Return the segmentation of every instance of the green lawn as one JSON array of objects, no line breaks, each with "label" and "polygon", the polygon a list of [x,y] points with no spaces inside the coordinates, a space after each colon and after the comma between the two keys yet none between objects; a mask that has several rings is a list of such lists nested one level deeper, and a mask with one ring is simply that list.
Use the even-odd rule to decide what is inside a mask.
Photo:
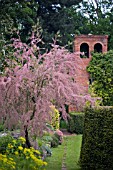
[{"label": "green lawn", "polygon": [[56,148],[53,148],[52,151],[52,156],[47,158],[46,160],[48,163],[48,167],[47,165],[46,170],[61,170],[63,157],[64,153],[64,148],[66,148],[66,157],[65,161],[67,170],[80,170],[80,168],[78,164],[80,152],[81,143],[82,139],[82,135],[78,135],[76,136],[70,136],[64,137],[64,141],[62,145],[60,145]]}]

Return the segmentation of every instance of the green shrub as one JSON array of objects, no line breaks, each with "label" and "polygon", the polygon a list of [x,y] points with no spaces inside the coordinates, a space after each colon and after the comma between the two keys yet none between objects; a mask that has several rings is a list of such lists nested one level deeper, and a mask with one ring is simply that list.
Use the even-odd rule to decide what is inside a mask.
[{"label": "green shrub", "polygon": [[4,124],[0,123],[0,132],[4,131]]},{"label": "green shrub", "polygon": [[91,169],[92,170],[108,170],[106,169],[112,170],[113,168],[113,107],[101,107],[97,108],[90,108],[86,109],[85,113],[85,117],[84,130],[82,144],[80,158],[80,162],[82,169],[87,170]]},{"label": "green shrub", "polygon": [[39,152],[41,148],[42,151],[41,152],[44,157],[49,156],[51,156],[52,153],[51,148],[51,142],[53,139],[52,140],[52,135],[50,135],[49,133],[45,135],[42,137],[42,144],[40,148],[39,147]]},{"label": "green shrub", "polygon": [[61,143],[62,145],[63,139],[63,135],[62,131],[58,130],[56,130],[54,134],[58,139],[60,145]]},{"label": "green shrub", "polygon": [[13,158],[9,157],[7,156],[9,155],[3,154],[0,153],[0,170],[15,170],[15,166],[16,164]]},{"label": "green shrub", "polygon": [[6,148],[9,142],[10,143],[13,139],[13,137],[9,135],[1,137],[0,138],[0,153],[5,153],[6,152]]},{"label": "green shrub", "polygon": [[83,112],[79,113],[74,112],[70,113],[70,117],[68,123],[68,131],[72,133],[81,134],[83,134],[84,120],[84,113]]},{"label": "green shrub", "polygon": [[6,152],[4,154],[0,154],[0,170],[14,170],[12,169],[19,170],[29,170],[27,169],[34,170],[45,169],[45,167],[47,164],[46,162],[42,160],[41,155],[39,151],[40,150],[35,150],[33,147],[27,148],[24,147],[26,142],[25,138],[21,137],[17,138],[19,139],[14,139],[10,142],[6,148]]},{"label": "green shrub", "polygon": [[59,140],[57,136],[56,135],[55,133],[52,137],[53,140],[51,142],[51,147],[55,147],[54,148],[58,146],[59,144]]},{"label": "green shrub", "polygon": [[67,129],[68,127],[68,122],[67,122],[64,120],[60,120],[60,128],[63,129]]}]

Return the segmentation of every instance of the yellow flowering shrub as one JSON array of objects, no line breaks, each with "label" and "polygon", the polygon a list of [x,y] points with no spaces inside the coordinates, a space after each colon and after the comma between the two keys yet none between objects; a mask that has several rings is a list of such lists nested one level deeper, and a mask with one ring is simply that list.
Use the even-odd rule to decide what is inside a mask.
[{"label": "yellow flowering shrub", "polygon": [[53,104],[50,108],[51,108],[51,113],[50,111],[51,119],[52,117],[50,124],[54,127],[55,131],[57,129],[59,129],[60,123],[59,116],[60,116],[59,112],[55,107]]},{"label": "yellow flowering shrub", "polygon": [[31,170],[37,170],[44,169],[44,168],[47,164],[46,162],[41,159],[40,153],[39,151],[34,149],[33,147],[29,148],[25,148],[24,145],[25,147],[24,143],[25,145],[25,139],[22,137],[20,137],[20,138],[16,140],[12,140],[12,142],[8,144],[6,151],[6,155],[0,154],[0,166],[1,164],[0,168],[1,168],[0,170],[14,170],[12,169],[19,170],[24,170],[22,169],[26,170],[30,169]]},{"label": "yellow flowering shrub", "polygon": [[16,163],[15,163],[13,158],[8,158],[8,156],[6,155],[0,154],[0,170],[14,170],[16,166]]}]

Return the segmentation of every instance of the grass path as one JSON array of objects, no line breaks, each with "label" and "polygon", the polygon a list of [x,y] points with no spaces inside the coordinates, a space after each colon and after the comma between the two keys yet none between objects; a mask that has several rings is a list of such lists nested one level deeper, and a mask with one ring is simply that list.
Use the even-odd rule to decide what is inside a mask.
[{"label": "grass path", "polygon": [[72,136],[68,136],[64,137],[64,141],[62,145],[60,145],[56,148],[53,148],[52,151],[52,156],[47,158],[48,166],[47,164],[46,170],[62,170],[62,163],[64,163],[66,168],[66,170],[80,170],[80,168],[78,164],[80,152],[81,143],[82,139],[82,135],[76,135],[78,136],[73,135]]}]

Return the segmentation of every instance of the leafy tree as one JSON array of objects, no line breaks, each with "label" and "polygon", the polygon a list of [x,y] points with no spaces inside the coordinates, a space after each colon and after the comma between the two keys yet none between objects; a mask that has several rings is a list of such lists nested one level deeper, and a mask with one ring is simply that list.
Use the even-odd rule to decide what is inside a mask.
[{"label": "leafy tree", "polygon": [[[4,57],[4,51],[8,53],[10,50],[5,48],[7,47],[4,45],[10,43],[10,38],[20,36],[23,42],[27,42],[29,37],[30,31],[31,31],[33,26],[37,24],[37,22],[38,18],[42,26],[43,30],[42,36],[45,43],[39,45],[44,49],[46,48],[44,47],[51,48],[50,43],[55,35],[56,33],[59,40],[58,43],[61,45],[68,45],[68,48],[72,50],[72,46],[73,38],[74,34],[79,32],[78,28],[83,28],[84,20],[84,16],[83,18],[79,12],[77,15],[76,9],[76,5],[81,1],[76,1],[76,2],[72,0],[68,2],[69,1],[60,1],[58,0],[54,1],[50,1],[28,0],[30,1],[22,0],[18,1],[14,0],[1,0],[0,3],[0,56],[0,72],[2,72],[4,68],[7,64],[5,58],[7,58],[6,54]],[[57,34],[58,30],[60,32]],[[18,36],[17,34],[18,31]]]},{"label": "leafy tree", "polygon": [[86,1],[88,0],[83,0],[82,3],[83,6],[82,7],[83,11],[86,12],[87,12],[87,16],[91,19],[96,18],[100,18],[105,17],[106,14],[110,13],[113,7],[113,0],[109,1],[110,0],[92,0]]},{"label": "leafy tree", "polygon": [[20,127],[22,131],[26,138],[26,142],[29,148],[31,146],[28,135],[35,137],[41,134],[46,127],[46,123],[51,120],[50,113],[51,109],[51,105],[54,105],[58,110],[62,112],[63,117],[66,119],[66,114],[65,105],[74,104],[83,106],[88,98],[90,101],[90,96],[83,94],[84,87],[80,86],[76,81],[76,76],[78,76],[80,70],[79,63],[83,61],[76,54],[72,53],[72,54],[63,48],[60,48],[54,41],[53,47],[50,52],[41,55],[37,43],[41,41],[39,37],[35,39],[35,33],[33,33],[30,39],[30,44],[22,43],[20,39],[15,39],[13,44],[14,48],[14,54],[13,52],[14,57],[12,60],[8,60],[10,67],[5,68],[5,73],[0,78],[0,119],[4,120],[5,125],[9,128],[16,128],[16,126]]},{"label": "leafy tree", "polygon": [[8,38],[10,40],[12,34],[14,34],[15,30],[20,30],[20,34],[22,39],[25,41],[26,39],[26,34],[31,30],[32,26],[36,23],[37,19],[37,13],[36,13],[38,8],[38,4],[34,2],[36,1],[34,0],[28,0],[30,1],[22,0],[18,0],[20,1],[14,0],[1,0],[0,3],[0,32],[2,33],[2,37],[4,35],[7,41]]},{"label": "leafy tree", "polygon": [[[5,67],[10,67],[11,65],[12,60],[16,59],[15,58],[14,53],[14,48],[12,46],[13,38],[10,39],[10,41],[6,40],[4,36],[2,36],[2,39],[0,41],[0,74],[3,74],[4,72]],[[32,31],[34,31],[37,36],[42,37],[40,36],[42,32],[42,30],[40,26],[38,21],[36,25],[35,23],[35,26],[32,27]],[[16,34],[16,37],[18,37],[22,40],[21,36],[20,35],[18,31]],[[26,43],[30,44],[28,43],[32,40],[29,39],[30,35],[29,35],[27,39],[27,41]],[[37,45],[38,47],[41,41],[41,38],[39,42],[37,42]],[[41,53],[41,50],[40,51]]]},{"label": "leafy tree", "polygon": [[81,6],[80,11],[82,15],[86,18],[87,18],[87,23],[83,26],[86,27],[89,32],[87,33],[95,34],[99,34],[108,35],[109,37],[109,41],[108,46],[109,44],[109,49],[113,50],[113,28],[112,30],[113,24],[113,1],[105,0],[89,0],[91,1],[84,0]]},{"label": "leafy tree", "polygon": [[77,6],[82,0],[76,0],[78,1],[70,0],[71,1],[65,0],[47,0],[49,1],[43,0],[37,0],[37,1],[39,5],[38,12],[38,16],[40,19],[41,24],[43,31],[44,29],[43,36],[44,42],[48,44],[48,42],[51,42],[55,34],[59,31],[59,44],[65,46],[67,45],[69,49],[73,50],[72,49],[73,36],[80,26],[81,23],[82,25],[83,17],[79,15],[81,14],[77,14],[77,10],[76,12]]},{"label": "leafy tree", "polygon": [[108,51],[108,52],[104,54],[100,53],[94,53],[92,57],[92,59],[87,69],[90,74],[91,78],[93,81],[92,86],[91,84],[92,93],[96,94],[97,95],[103,99],[103,104],[106,105],[113,105],[113,70],[113,51]]},{"label": "leafy tree", "polygon": [[75,0],[66,1],[68,0],[63,1],[57,0],[52,0],[47,1],[43,0],[30,0],[28,1],[24,0],[18,1],[14,0],[8,1],[10,0],[1,0],[0,3],[0,28],[1,28],[0,32],[4,33],[6,38],[10,39],[10,35],[12,34],[14,35],[15,28],[20,30],[20,34],[23,42],[24,41],[25,42],[28,37],[28,32],[31,31],[31,27],[36,23],[38,18],[40,20],[43,31],[43,38],[46,43],[44,46],[47,46],[52,40],[52,39],[59,30],[60,34],[60,45],[69,45],[69,48],[73,46],[69,44],[73,42],[73,36],[80,26],[83,20],[83,17],[78,14],[77,13],[76,8],[77,10],[77,6],[82,0],[73,1]]},{"label": "leafy tree", "polygon": [[23,42],[27,42],[29,36],[29,32],[31,31],[33,26],[36,25],[37,21],[37,14],[38,4],[33,0],[25,1],[27,0],[0,0],[0,72],[3,72],[4,68],[7,64],[6,59],[8,56],[8,59],[11,54],[11,49],[7,48],[7,45],[11,43],[10,40],[13,37],[18,37],[18,35],[20,36]]}]

